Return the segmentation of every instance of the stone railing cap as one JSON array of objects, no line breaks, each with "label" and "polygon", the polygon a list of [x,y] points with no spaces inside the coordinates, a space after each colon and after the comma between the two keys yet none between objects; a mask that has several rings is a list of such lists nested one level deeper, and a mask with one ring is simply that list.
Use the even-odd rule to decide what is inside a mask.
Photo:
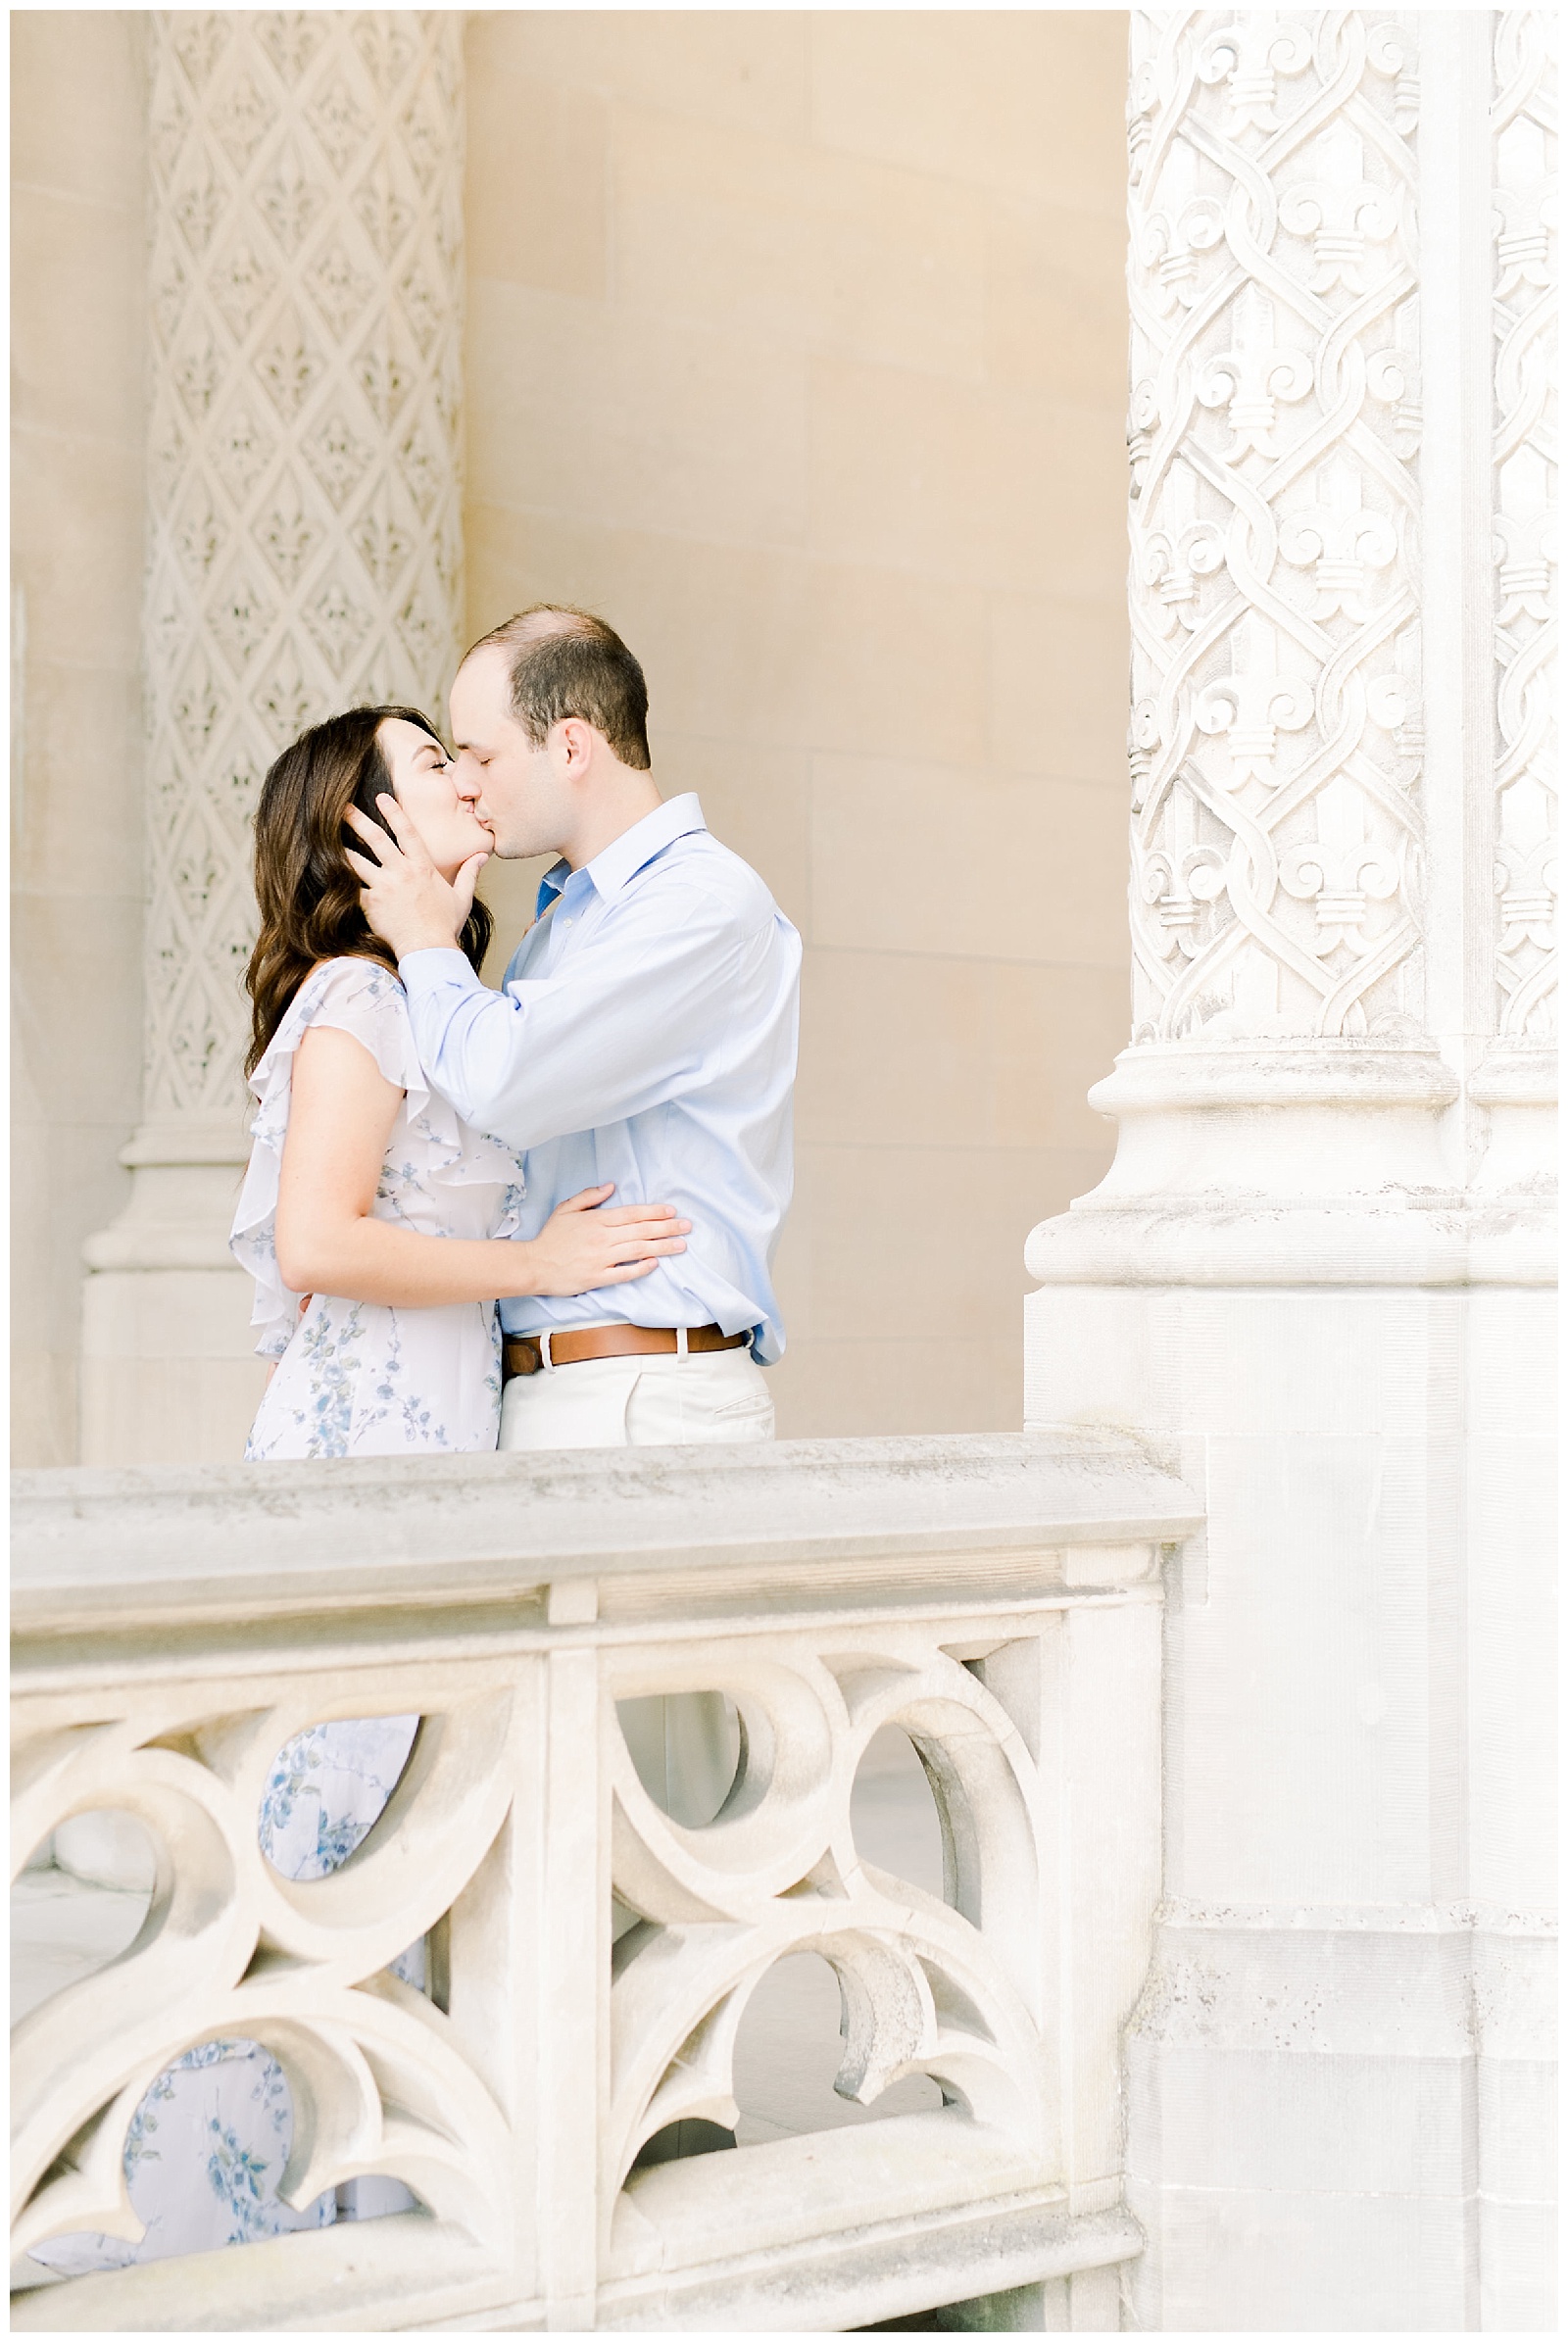
[{"label": "stone railing cap", "polygon": [[728,1562],[827,1564],[869,1552],[1002,1554],[1034,1548],[1179,1541],[1201,1525],[1198,1501],[1130,1433],[1076,1427],[1019,1434],[791,1442],[738,1446],[16,1473],[13,1477],[13,1618],[18,1628],[45,1631],[131,1605],[162,1610],[261,1597],[261,1606],[435,1594],[470,1598],[573,1576],[714,1567]]}]

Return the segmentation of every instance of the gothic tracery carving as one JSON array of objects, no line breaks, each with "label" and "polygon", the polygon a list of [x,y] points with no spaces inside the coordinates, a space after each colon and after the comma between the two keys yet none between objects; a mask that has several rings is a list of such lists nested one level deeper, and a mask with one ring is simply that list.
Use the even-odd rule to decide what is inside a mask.
[{"label": "gothic tracery carving", "polygon": [[461,14],[159,12],[151,19],[151,380],[148,582],[149,868],[146,1114],[225,1111],[231,1106],[245,1020],[238,980],[252,939],[248,822],[261,773],[301,725],[367,698],[436,707],[450,666],[460,616]]},{"label": "gothic tracery carving", "polygon": [[[893,1664],[886,1640],[869,1653],[847,1636],[821,1654],[726,1655],[725,1679],[749,1723],[740,1778],[717,1821],[695,1831],[670,1821],[646,1793],[607,1711],[607,1764],[613,1789],[612,1872],[616,1895],[641,1921],[618,1944],[612,2003],[612,2105],[603,2143],[606,2197],[622,2182],[639,2148],[665,2124],[693,2117],[734,2124],[734,2046],[748,2000],[773,1962],[804,1949],[820,1953],[838,1976],[844,2015],[840,2093],[867,2106],[904,2074],[927,2073],[977,2117],[1038,2148],[1047,2117],[1039,2096],[1038,1856],[1030,1815],[1039,1793],[1036,1771],[1013,1724],[996,1696],[946,1652],[909,1635]],[[950,1879],[945,1903],[864,1863],[856,1843],[850,1801],[858,1764],[877,1728],[899,1723],[921,1749],[943,1823]],[[677,1661],[623,1660],[620,1695],[687,1683]]]},{"label": "gothic tracery carving", "polygon": [[1131,109],[1132,523],[1135,1040],[1406,1036],[1421,1016],[1419,888],[1420,788],[1414,220],[1416,75],[1413,38],[1401,20],[1358,12],[1135,12]]},{"label": "gothic tracery carving", "polygon": [[[949,2152],[960,2191],[966,2135],[1015,2147],[1019,2171],[1055,2183],[1063,2151],[1054,1944],[1064,1924],[1057,1855],[1069,1777],[1054,1741],[1069,1725],[1050,1694],[1058,1616],[1029,1604],[1006,1622],[979,1621],[988,1657],[962,1663],[947,1645],[974,1643],[976,1621],[946,1615],[799,1625],[785,1607],[759,1631],[672,1638],[654,1626],[601,1649],[569,1789],[551,1780],[538,1735],[553,1667],[581,1668],[583,1649],[419,1658],[421,1729],[385,1811],[349,1860],[321,1877],[289,1879],[267,1858],[257,1829],[280,1747],[330,1718],[391,1715],[410,1698],[410,1657],[359,1654],[332,1668],[215,1675],[204,1659],[187,1676],[39,1691],[17,1706],[11,1830],[17,1863],[74,1814],[130,1813],[161,1848],[157,1879],[141,1931],[117,1961],[53,1991],[13,2033],[13,2255],[79,2231],[137,2239],[125,2153],[136,2111],[158,2074],[202,2042],[256,2043],[277,2063],[292,2094],[292,2143],[277,2191],[297,2210],[352,2177],[398,2179],[427,2212],[403,2269],[425,2284],[451,2283],[447,2245],[462,2242],[465,2283],[501,2268],[513,2285],[532,2213],[536,2067],[520,2099],[517,2068],[495,2056],[496,2011],[525,2010],[539,1987],[542,1937],[564,1922],[538,1883],[586,1859],[590,1896],[611,1888],[634,1923],[615,1945],[604,2066],[572,2070],[567,2088],[597,2134],[599,2215],[607,2224],[640,2147],[666,2125],[696,2117],[734,2124],[736,2038],[751,1993],[780,1958],[817,1951],[839,1977],[843,2012],[840,2092],[867,2108],[903,2076],[925,2074],[971,2116]],[[695,1829],[672,1821],[642,1786],[617,1719],[617,1699],[725,1683],[746,1725],[736,1781],[718,1816]],[[925,1764],[944,1837],[945,1891],[939,1898],[866,1861],[851,1802],[858,1770],[878,1730],[906,1730]],[[290,2236],[206,2272],[214,2300],[250,2309],[289,2286]],[[315,2266],[364,2325],[367,2266],[342,2228]],[[603,1987],[591,1956],[546,2022],[576,2039]],[[420,1936],[437,1945],[428,1992],[404,1982],[387,1965]],[[185,2300],[178,2260],[163,2263],[153,2301]]]},{"label": "gothic tracery carving", "polygon": [[1509,11],[1495,19],[1493,122],[1495,249],[1494,298],[1495,643],[1497,664],[1494,871],[1498,907],[1495,961],[1498,1032],[1509,1042],[1548,1043],[1555,1030],[1556,775],[1554,709],[1556,628],[1555,561],[1556,405],[1554,392],[1556,171],[1555,70],[1549,47],[1553,25],[1544,11]]},{"label": "gothic tracery carving", "polygon": [[119,1962],[56,1990],[13,2033],[14,2251],[77,2228],[135,2238],[141,2230],[127,2191],[124,2152],[129,2121],[155,2075],[188,2048],[212,2038],[255,2040],[280,2061],[295,2090],[294,2141],[281,2191],[299,2206],[348,2177],[369,2172],[401,2179],[433,2211],[481,2232],[498,2227],[507,2133],[493,2095],[431,2000],[384,1971],[400,1951],[439,1922],[481,1865],[508,1809],[515,1720],[509,1690],[459,1690],[426,1717],[409,1768],[380,1823],[352,1865],[304,1885],[281,1878],[264,1856],[256,1824],[276,1748],[323,1713],[307,1678],[276,1703],[215,1716],[201,1689],[160,1687],[69,1732],[45,1731],[18,1746],[14,1826],[31,1844],[73,1813],[102,1807],[134,1814],[163,1848],[158,1881],[142,1931]]}]

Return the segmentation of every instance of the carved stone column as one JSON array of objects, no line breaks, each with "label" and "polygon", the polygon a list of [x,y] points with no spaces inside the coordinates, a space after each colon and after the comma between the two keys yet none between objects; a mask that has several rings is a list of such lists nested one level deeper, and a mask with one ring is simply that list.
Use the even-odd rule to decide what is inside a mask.
[{"label": "carved stone column", "polygon": [[1548,174],[1553,167],[1546,13],[1135,12],[1131,91],[1133,1040],[1092,1099],[1119,1124],[1117,1159],[1102,1186],[1030,1238],[1030,1419],[1112,1417],[1154,1435],[1209,1507],[1208,1549],[1168,1591],[1165,1898],[1147,1993],[1129,2032],[1129,2196],[1151,2238],[1134,2283],[1140,2326],[1530,2326],[1551,2322],[1543,2169],[1549,1762],[1550,1191],[1553,969]]},{"label": "carved stone column", "polygon": [[235,1459],[261,1385],[248,1335],[249,1283],[231,1264],[224,1244],[246,1144],[240,1067],[248,1023],[240,981],[253,935],[249,825],[262,773],[303,725],[358,702],[398,699],[438,712],[458,647],[461,584],[462,14],[220,12],[151,16],[150,530],[145,637],[148,742],[145,1119],[122,1157],[134,1171],[128,1207],[86,1250],[82,1451],[86,1462]]}]

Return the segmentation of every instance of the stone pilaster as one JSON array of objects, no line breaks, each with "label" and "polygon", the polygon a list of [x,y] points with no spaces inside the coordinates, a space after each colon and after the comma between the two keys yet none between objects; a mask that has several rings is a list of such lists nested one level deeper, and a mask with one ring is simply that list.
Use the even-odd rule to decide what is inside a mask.
[{"label": "stone pilaster", "polygon": [[240,981],[253,935],[249,826],[260,778],[280,748],[311,720],[366,700],[408,701],[439,713],[461,625],[462,17],[435,12],[155,12],[150,19],[149,551],[145,618],[148,776],[144,1121],[122,1155],[135,1174],[126,1212],[86,1248],[82,1452],[89,1463],[234,1458],[260,1388],[247,1331],[249,1285],[229,1262],[224,1241],[245,1147],[241,1067],[247,1020]]},{"label": "stone pilaster", "polygon": [[1135,12],[1131,83],[1133,1040],[1092,1099],[1119,1124],[1117,1160],[1102,1187],[1030,1238],[1029,1416],[1115,1418],[1154,1435],[1208,1503],[1208,1546],[1172,1589],[1167,1651],[1165,1897],[1148,1990],[1129,2034],[1129,2197],[1151,2234],[1132,2304],[1140,2326],[1538,2325],[1550,2321],[1544,2207],[1549,1545],[1551,846],[1548,324],[1549,19],[1545,12]]}]

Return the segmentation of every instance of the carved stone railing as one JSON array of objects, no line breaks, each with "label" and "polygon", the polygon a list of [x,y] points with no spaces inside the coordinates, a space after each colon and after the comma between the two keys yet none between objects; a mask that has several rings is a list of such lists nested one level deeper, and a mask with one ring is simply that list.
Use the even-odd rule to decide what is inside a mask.
[{"label": "carved stone railing", "polygon": [[[70,2231],[138,2234],[122,2170],[127,2122],[152,2080],[184,2051],[220,2036],[259,2042],[283,2068],[294,2101],[287,2201],[376,2172],[405,2182],[420,2209],[48,2284],[15,2305],[22,2329],[844,2329],[1022,2285],[1054,2287],[1062,2323],[1116,2325],[1116,2269],[1141,2244],[1122,2203],[1117,2037],[1143,1984],[1159,1876],[1161,1554],[1198,1529],[1191,1495],[1125,1437],[1089,1430],[1005,1437],[780,1445],[776,1448],[36,1474],[19,1481],[14,1847],[19,1864],[68,1816],[110,1808],[138,1817],[162,1849],[146,1923],[127,1952],[24,2018],[15,2036],[15,2253]],[[808,1949],[837,1973],[844,2018],[839,2091],[867,2105],[900,2076],[932,2076],[932,2110],[632,2168],[644,2143],[675,2122],[736,2122],[732,2053],[747,2000],[776,1961]],[[259,1850],[256,1816],[273,1754],[307,1724],[417,1709],[424,1721],[385,1815],[342,1869],[307,1884],[281,1878]],[[676,1824],[643,1787],[616,1718],[618,1700],[722,1690],[739,1713],[742,1756],[728,1802],[707,1828]],[[871,1735],[890,1724],[914,1742],[941,1819],[947,1886],[940,1898],[860,1859],[850,1793]],[[421,1933],[431,1945],[427,1992],[386,1974],[391,1959]]]}]

